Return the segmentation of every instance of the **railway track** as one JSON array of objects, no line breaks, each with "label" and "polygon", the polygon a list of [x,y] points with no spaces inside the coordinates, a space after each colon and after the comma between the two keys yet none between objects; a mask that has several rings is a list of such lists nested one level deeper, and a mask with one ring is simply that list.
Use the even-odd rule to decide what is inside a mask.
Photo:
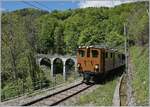
[{"label": "railway track", "polygon": [[73,96],[93,86],[93,84],[89,85],[86,84],[81,82],[81,83],[75,85],[70,87],[54,93],[45,97],[39,99],[28,103],[23,105],[24,106],[31,106],[29,105],[36,106],[53,106],[57,105]]}]

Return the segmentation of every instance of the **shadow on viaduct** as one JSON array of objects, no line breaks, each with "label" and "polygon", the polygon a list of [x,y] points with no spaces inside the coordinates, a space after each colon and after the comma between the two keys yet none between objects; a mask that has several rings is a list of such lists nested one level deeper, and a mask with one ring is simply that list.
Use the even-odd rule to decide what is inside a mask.
[{"label": "shadow on viaduct", "polygon": [[77,66],[76,68],[77,63],[76,56],[66,55],[60,55],[54,54],[56,55],[42,54],[37,54],[36,57],[36,63],[40,66],[43,61],[45,61],[46,62],[49,67],[50,65],[51,70],[50,74],[53,79],[54,73],[56,68],[55,67],[55,63],[57,60],[61,61],[61,62],[63,66],[63,76],[64,80],[66,80],[66,76],[67,68],[66,70],[67,66],[67,62],[71,61],[72,62],[74,63],[75,71],[76,73],[77,69],[76,70]]}]

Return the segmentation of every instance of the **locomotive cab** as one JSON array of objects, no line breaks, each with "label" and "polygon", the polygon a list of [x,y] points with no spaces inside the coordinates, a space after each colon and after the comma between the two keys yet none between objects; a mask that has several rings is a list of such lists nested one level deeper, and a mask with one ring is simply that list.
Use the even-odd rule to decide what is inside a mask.
[{"label": "locomotive cab", "polygon": [[88,78],[89,78],[98,74],[104,73],[103,72],[104,70],[102,69],[104,69],[102,65],[104,64],[103,61],[104,63],[103,58],[103,50],[98,48],[88,47],[82,47],[84,48],[79,48],[77,54],[77,62],[78,72],[82,74],[83,74],[84,79],[88,80]]},{"label": "locomotive cab", "polygon": [[118,52],[114,49],[107,48],[102,46],[85,46],[81,46],[83,47],[79,47],[77,53],[77,66],[78,72],[82,74],[83,76],[83,80],[87,81],[88,82],[91,78],[96,77],[97,77],[101,80],[110,72],[112,72],[112,70],[122,67],[124,67],[125,63],[125,59],[124,54],[122,54]]}]

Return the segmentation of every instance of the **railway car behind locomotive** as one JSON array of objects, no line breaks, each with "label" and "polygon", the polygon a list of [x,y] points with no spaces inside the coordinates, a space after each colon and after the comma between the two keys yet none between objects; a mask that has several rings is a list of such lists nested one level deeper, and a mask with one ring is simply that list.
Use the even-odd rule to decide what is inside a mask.
[{"label": "railway car behind locomotive", "polygon": [[110,72],[114,69],[122,67],[125,65],[125,55],[122,53],[120,53],[113,49],[105,48],[107,47],[97,46],[81,46],[78,48],[77,55],[77,64],[78,72],[82,74],[83,76],[83,81],[85,82],[89,82],[93,77],[97,77],[101,78],[104,77]]}]

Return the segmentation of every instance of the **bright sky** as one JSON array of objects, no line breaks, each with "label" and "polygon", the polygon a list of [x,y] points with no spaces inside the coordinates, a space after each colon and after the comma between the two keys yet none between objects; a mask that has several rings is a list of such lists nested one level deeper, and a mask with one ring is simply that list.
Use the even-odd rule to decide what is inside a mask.
[{"label": "bright sky", "polygon": [[4,10],[11,11],[24,8],[41,8],[39,9],[50,11],[55,9],[59,10],[63,10],[71,8],[71,9],[78,8],[95,7],[112,7],[116,5],[119,5],[123,3],[134,2],[139,0],[23,0],[25,1],[21,0],[2,0],[2,2],[0,10]]}]

